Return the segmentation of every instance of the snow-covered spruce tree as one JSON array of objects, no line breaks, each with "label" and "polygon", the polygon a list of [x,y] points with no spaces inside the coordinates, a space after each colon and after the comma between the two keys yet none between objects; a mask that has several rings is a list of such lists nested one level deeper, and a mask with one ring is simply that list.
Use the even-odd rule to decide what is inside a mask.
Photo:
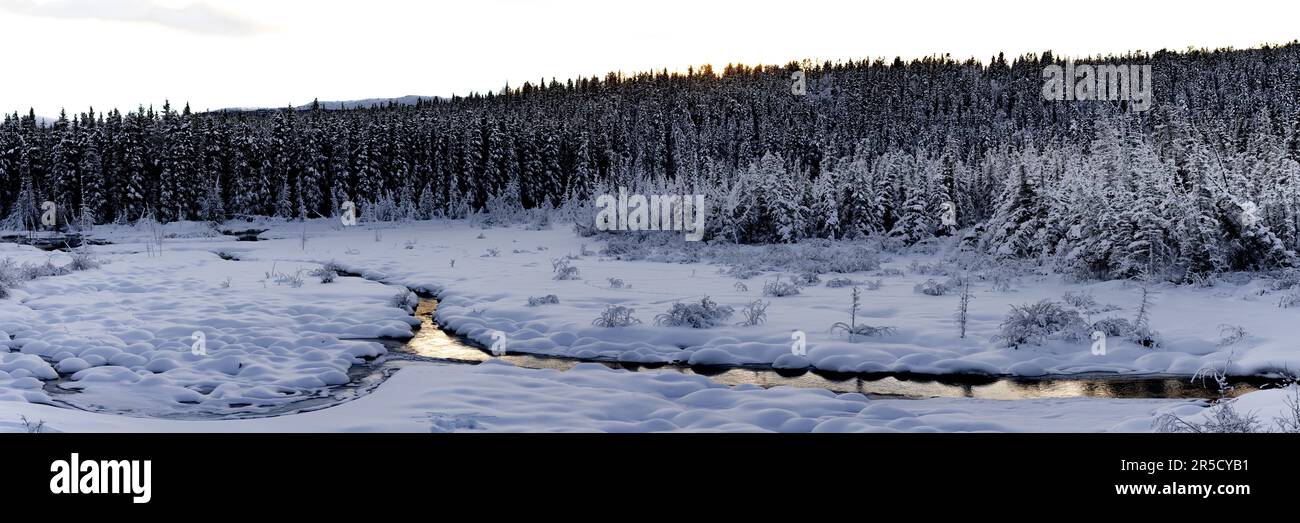
[{"label": "snow-covered spruce tree", "polygon": [[31,179],[23,178],[22,186],[14,203],[10,207],[9,215],[0,224],[0,230],[35,230],[40,221],[40,209],[37,203],[37,198],[32,187]]},{"label": "snow-covered spruce tree", "polygon": [[820,172],[813,184],[810,196],[811,201],[809,223],[812,235],[816,237],[833,239],[837,237],[840,227],[840,211],[841,206],[837,192],[837,177],[831,160],[823,161]]},{"label": "snow-covered spruce tree", "polygon": [[922,161],[919,165],[919,169],[911,175],[903,178],[901,193],[904,199],[898,211],[898,219],[889,234],[903,241],[905,245],[912,245],[932,237],[939,225],[938,212],[940,202],[935,202],[942,197],[932,193],[933,187],[932,182],[939,176],[935,171],[938,166],[934,162]]},{"label": "snow-covered spruce tree", "polygon": [[836,175],[839,189],[837,191],[841,204],[839,220],[841,233],[844,237],[853,238],[868,236],[883,230],[882,207],[870,163],[864,157],[856,157],[850,160],[845,158],[838,165]]},{"label": "snow-covered spruce tree", "polygon": [[1003,195],[1003,203],[988,225],[985,249],[999,256],[1008,257],[1036,257],[1045,252],[1045,246],[1039,243],[1041,230],[1047,225],[1047,211],[1040,187],[1040,167],[1037,152],[1031,148],[1023,152]]},{"label": "snow-covered spruce tree", "polygon": [[1122,193],[1127,197],[1119,209],[1123,235],[1117,248],[1122,252],[1118,265],[1111,275],[1115,277],[1134,277],[1140,274],[1156,275],[1165,272],[1172,265],[1174,248],[1170,244],[1170,210],[1176,204],[1172,196],[1168,167],[1158,160],[1153,149],[1143,141],[1130,146],[1131,155],[1130,166]]}]

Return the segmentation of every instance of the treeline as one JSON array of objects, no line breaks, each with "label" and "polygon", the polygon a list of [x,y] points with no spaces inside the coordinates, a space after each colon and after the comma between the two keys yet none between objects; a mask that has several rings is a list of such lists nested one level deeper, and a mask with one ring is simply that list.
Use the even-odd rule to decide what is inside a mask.
[{"label": "treeline", "polygon": [[[1155,109],[1130,112],[1126,102],[1057,102],[1042,100],[1042,67],[1062,61],[1049,53],[983,62],[934,57],[906,62],[898,59],[692,69],[532,83],[487,94],[365,109],[192,113],[187,107],[65,114],[49,126],[38,125],[34,114],[6,116],[0,126],[0,213],[8,229],[38,223],[40,201],[56,201],[66,222],[89,223],[269,216],[292,218],[334,215],[342,201],[355,201],[372,217],[460,217],[499,204],[540,207],[591,199],[599,190],[621,186],[710,194],[712,238],[740,242],[796,241],[803,238],[884,235],[912,245],[942,233],[940,205],[953,201],[961,228],[975,227],[984,249],[1009,256],[1050,258],[1079,272],[1100,277],[1127,277],[1143,271],[1178,278],[1226,270],[1272,268],[1291,263],[1300,242],[1300,174],[1300,43],[1245,50],[1196,50],[1100,57],[1091,62],[1153,65]],[[798,68],[807,74],[808,95],[792,95],[790,73]]]}]

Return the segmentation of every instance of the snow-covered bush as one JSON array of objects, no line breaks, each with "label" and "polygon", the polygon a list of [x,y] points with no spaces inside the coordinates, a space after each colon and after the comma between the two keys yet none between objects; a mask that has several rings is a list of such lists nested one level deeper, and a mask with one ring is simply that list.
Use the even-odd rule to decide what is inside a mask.
[{"label": "snow-covered bush", "polygon": [[939,282],[933,279],[929,279],[914,286],[914,292],[932,296],[943,296],[948,294],[953,291],[954,287],[945,282]]},{"label": "snow-covered bush", "polygon": [[804,248],[805,257],[802,265],[805,271],[814,271],[818,273],[848,273],[874,271],[880,268],[881,261],[877,252],[863,245],[846,245],[834,243],[830,243],[816,248]]},{"label": "snow-covered bush", "polygon": [[1211,408],[1209,419],[1202,422],[1190,422],[1172,414],[1166,414],[1156,418],[1155,427],[1156,432],[1173,433],[1258,433],[1264,431],[1262,423],[1255,412],[1242,413],[1237,411],[1233,401],[1224,401]]},{"label": "snow-covered bush", "polygon": [[412,312],[418,304],[418,297],[408,289],[400,289],[397,293],[390,298],[390,304],[396,308],[402,309],[408,312]]},{"label": "snow-covered bush", "polygon": [[87,246],[82,248],[74,249],[70,252],[71,262],[65,267],[72,271],[80,271],[91,270],[100,268],[102,264],[100,260],[96,259],[91,251]]},{"label": "snow-covered bush", "polygon": [[640,320],[632,316],[635,311],[635,309],[619,305],[606,305],[599,317],[592,321],[593,326],[605,328],[620,328],[640,324]]},{"label": "snow-covered bush", "polygon": [[557,295],[552,294],[538,297],[536,296],[529,297],[527,305],[530,307],[534,307],[543,305],[558,304],[560,300]]},{"label": "snow-covered bush", "polygon": [[1010,307],[1011,311],[1000,326],[1000,334],[995,339],[1014,349],[1026,344],[1040,344],[1049,339],[1058,338],[1074,341],[1082,338],[1086,327],[1078,312],[1063,306],[1057,302],[1045,299],[1037,303]]},{"label": "snow-covered bush", "polygon": [[612,277],[607,279],[610,289],[622,289],[628,287],[623,279]]},{"label": "snow-covered bush", "polygon": [[723,273],[727,276],[743,280],[749,279],[759,275],[763,272],[753,267],[742,265],[734,265],[727,268]]},{"label": "snow-covered bush", "polygon": [[580,272],[578,268],[571,265],[571,262],[567,259],[552,259],[553,271],[553,279],[561,281],[576,280],[580,279]]},{"label": "snow-covered bush", "polygon": [[801,286],[814,286],[820,284],[821,280],[818,274],[812,271],[804,271],[792,277],[791,279],[794,284]]},{"label": "snow-covered bush", "polygon": [[791,282],[783,282],[778,278],[777,280],[765,282],[763,289],[763,295],[775,297],[783,297],[796,295],[800,294],[800,290],[799,286]]},{"label": "snow-covered bush", "polygon": [[734,313],[733,307],[718,304],[706,296],[698,303],[692,303],[688,304],[678,303],[673,304],[668,311],[655,317],[655,324],[659,326],[676,327],[689,327],[697,329],[712,328],[731,318]]},{"label": "snow-covered bush", "polygon": [[1224,324],[1220,326],[1220,339],[1216,346],[1221,348],[1234,345],[1247,338],[1249,334],[1245,328],[1239,325],[1232,325]]},{"label": "snow-covered bush", "polygon": [[1300,269],[1293,268],[1275,272],[1271,288],[1275,291],[1279,291],[1288,290],[1300,286]]},{"label": "snow-covered bush", "polygon": [[882,277],[898,277],[905,276],[906,273],[902,270],[895,268],[885,268],[880,270],[875,273],[875,276]]},{"label": "snow-covered bush", "polygon": [[850,278],[839,277],[829,279],[826,283],[827,288],[841,288],[859,285],[860,283]]},{"label": "snow-covered bush", "polygon": [[1109,337],[1129,336],[1133,331],[1133,324],[1126,319],[1115,317],[1107,317],[1092,323],[1091,330],[1095,332],[1102,332]]},{"label": "snow-covered bush", "polygon": [[918,260],[914,260],[909,264],[908,271],[914,274],[930,276],[949,276],[952,272],[952,268],[945,264],[941,263],[930,264],[926,263],[922,263]]},{"label": "snow-covered bush", "polygon": [[830,288],[841,288],[859,286],[868,290],[879,290],[883,285],[883,280],[879,279],[873,280],[858,281],[850,278],[837,277],[827,281],[826,286]]},{"label": "snow-covered bush", "polygon": [[849,341],[855,341],[860,338],[881,337],[894,334],[897,330],[893,327],[877,327],[864,324],[858,324],[854,325],[841,322],[837,322],[832,325],[831,332],[844,331]]},{"label": "snow-covered bush", "polygon": [[1283,295],[1279,299],[1278,306],[1285,309],[1300,306],[1300,290],[1296,290]]},{"label": "snow-covered bush", "polygon": [[1089,291],[1071,292],[1067,291],[1063,297],[1064,303],[1078,310],[1082,313],[1087,314],[1099,307],[1098,303]]},{"label": "snow-covered bush", "polygon": [[337,272],[329,267],[328,263],[327,265],[319,268],[314,269],[308,274],[311,276],[319,279],[320,283],[325,284],[333,283],[338,276]]},{"label": "snow-covered bush", "polygon": [[18,285],[21,280],[20,268],[17,266],[12,258],[6,258],[0,261],[0,299],[8,298],[9,289]]},{"label": "snow-covered bush", "polygon": [[485,257],[494,258],[500,256],[500,250],[496,248],[487,248],[484,254],[479,257]]},{"label": "snow-covered bush", "polygon": [[24,281],[28,281],[40,278],[66,275],[72,272],[65,266],[60,266],[54,265],[52,261],[48,260],[41,264],[30,264],[24,263],[19,269],[19,278]]},{"label": "snow-covered bush", "polygon": [[754,300],[741,309],[741,314],[744,320],[738,323],[738,325],[747,327],[760,325],[765,322],[767,317],[766,311],[771,302],[765,302],[761,300]]}]

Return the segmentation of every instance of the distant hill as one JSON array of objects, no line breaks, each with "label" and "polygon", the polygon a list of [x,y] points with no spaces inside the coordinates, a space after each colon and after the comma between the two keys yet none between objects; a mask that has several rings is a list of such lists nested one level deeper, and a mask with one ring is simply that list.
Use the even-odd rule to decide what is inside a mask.
[{"label": "distant hill", "polygon": [[[357,100],[339,101],[323,101],[319,103],[323,109],[334,109],[370,107],[386,105],[393,102],[399,105],[416,105],[419,100],[432,100],[438,97],[428,96],[407,95],[407,96],[392,98],[377,98]],[[309,109],[312,105],[310,103],[295,107],[298,109]]]},{"label": "distant hill", "polygon": [[[390,102],[405,106],[415,106],[419,100],[434,100],[440,97],[428,96],[409,95],[395,98],[377,98],[340,101],[323,101],[319,102],[323,109],[330,110],[364,108],[388,105]],[[273,111],[283,108],[281,107],[232,107],[218,110],[214,112],[250,112]],[[311,108],[311,102],[293,107],[297,110],[307,110]]]}]

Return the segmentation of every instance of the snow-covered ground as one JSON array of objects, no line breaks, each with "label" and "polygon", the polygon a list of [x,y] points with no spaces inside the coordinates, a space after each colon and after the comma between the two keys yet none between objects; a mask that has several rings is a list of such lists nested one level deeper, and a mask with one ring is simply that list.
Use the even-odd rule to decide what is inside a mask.
[{"label": "snow-covered ground", "polygon": [[[1232,360],[1231,373],[1246,375],[1300,367],[1300,351],[1293,347],[1295,309],[1279,309],[1266,281],[1244,278],[1212,287],[1158,286],[1150,325],[1161,334],[1162,346],[1154,350],[1114,338],[1105,356],[1094,356],[1087,341],[1007,348],[993,339],[1010,306],[1085,290],[1117,309],[1102,315],[1133,316],[1140,289],[1124,282],[1069,284],[1051,275],[1021,277],[1008,291],[976,283],[967,336],[961,339],[953,317],[959,297],[917,294],[914,285],[936,277],[911,265],[938,263],[935,256],[882,255],[882,270],[821,276],[883,281],[879,290],[865,290],[857,322],[895,328],[888,336],[852,341],[830,332],[832,323],[849,320],[850,289],[808,285],[793,297],[762,297],[763,282],[794,276],[773,271],[740,281],[706,260],[683,264],[616,260],[600,255],[601,241],[576,236],[567,225],[539,231],[520,227],[476,228],[464,222],[424,222],[374,229],[319,222],[228,224],[228,228],[269,227],[268,241],[246,242],[209,234],[201,223],[172,224],[160,249],[145,230],[105,225],[94,233],[115,243],[93,248],[102,268],[28,281],[0,303],[0,339],[12,352],[0,355],[0,428],[24,415],[57,430],[428,430],[432,428],[518,430],[1150,430],[1152,418],[1171,409],[1190,415],[1203,404],[1169,400],[877,400],[813,390],[724,388],[702,377],[618,372],[590,365],[564,373],[501,366],[426,366],[403,369],[369,396],[318,412],[255,420],[191,422],[90,413],[50,406],[42,382],[59,378],[83,408],[140,415],[192,412],[227,413],[268,408],[322,393],[327,386],[346,382],[348,367],[385,352],[371,337],[408,337],[417,320],[390,302],[401,285],[439,294],[438,322],[488,347],[499,330],[511,352],[640,362],[806,366],[833,371],[1038,375],[1092,372],[1188,374]],[[705,296],[738,310],[756,298],[771,302],[762,325],[695,329],[655,326],[654,317],[678,302],[698,301]],[[607,303],[632,307],[642,325],[606,329],[591,324]],[[66,263],[68,256],[0,243],[0,257],[28,263]],[[321,283],[306,272],[330,261],[366,277]],[[580,278],[555,281],[552,261],[568,256]],[[1249,335],[1222,347],[1220,325],[1241,325]],[[791,356],[791,332],[806,333],[807,360]],[[528,307],[529,296],[557,295],[560,303]],[[277,280],[276,273],[292,275],[303,270],[301,287]],[[192,354],[198,332],[206,342],[206,355]]]},{"label": "snow-covered ground", "polygon": [[1157,400],[1095,400],[1065,399],[1010,401],[941,399],[921,400],[870,400],[859,394],[835,394],[825,390],[785,388],[765,389],[753,386],[725,387],[702,377],[671,373],[634,373],[586,363],[567,371],[523,369],[495,360],[475,366],[452,365],[411,367],[400,371],[370,395],[328,409],[280,417],[215,421],[184,421],[123,417],[17,402],[0,401],[0,430],[24,431],[20,418],[44,421],[46,430],[85,432],[302,432],[597,431],[776,431],[799,432],[890,431],[930,432],[979,431],[1147,431],[1156,415],[1166,412],[1193,413],[1202,409],[1200,402]]}]

